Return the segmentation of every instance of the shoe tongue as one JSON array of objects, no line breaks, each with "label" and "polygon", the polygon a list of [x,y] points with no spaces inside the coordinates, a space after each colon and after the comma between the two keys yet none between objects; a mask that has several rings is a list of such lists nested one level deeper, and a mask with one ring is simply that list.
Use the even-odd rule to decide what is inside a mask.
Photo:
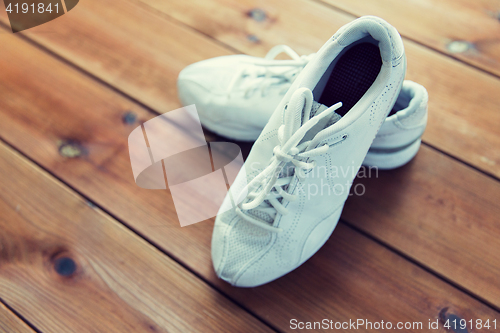
[{"label": "shoe tongue", "polygon": [[[329,108],[325,105],[315,101],[314,100],[311,109],[311,113],[310,118],[314,117],[315,115],[319,114],[328,109]],[[326,126],[323,127],[325,127],[329,126],[335,123],[342,118],[341,117],[340,115],[334,112],[335,113],[332,113],[330,117],[327,118]]]},{"label": "shoe tongue", "polygon": [[[302,142],[308,141],[313,139],[316,135],[319,132],[325,128],[332,125],[341,119],[340,115],[334,112],[330,116],[326,117],[318,122],[315,126],[311,128],[301,141]],[[310,118],[311,118],[323,112],[329,108],[325,105],[314,101],[311,108]]]}]

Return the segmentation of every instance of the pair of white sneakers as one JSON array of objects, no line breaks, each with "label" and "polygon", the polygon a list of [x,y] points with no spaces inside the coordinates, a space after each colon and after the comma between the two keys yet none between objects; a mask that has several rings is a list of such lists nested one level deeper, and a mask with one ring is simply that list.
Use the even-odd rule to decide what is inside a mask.
[{"label": "pair of white sneakers", "polygon": [[[342,27],[317,53],[306,56],[299,56],[287,46],[278,46],[272,49],[264,59],[243,55],[225,56],[207,60],[188,66],[179,74],[178,87],[180,100],[185,105],[196,104],[201,123],[211,131],[231,139],[248,141],[257,140],[233,185],[223,205],[234,205],[230,210],[224,209],[216,218],[212,241],[212,258],[215,270],[219,277],[236,286],[253,287],[269,282],[295,269],[313,255],[326,241],[336,227],[356,173],[362,164],[383,169],[391,169],[404,165],[416,155],[427,120],[427,93],[424,87],[410,81],[404,81],[406,62],[402,40],[396,29],[380,18],[364,16]],[[285,52],[292,60],[275,60],[276,55]]]}]

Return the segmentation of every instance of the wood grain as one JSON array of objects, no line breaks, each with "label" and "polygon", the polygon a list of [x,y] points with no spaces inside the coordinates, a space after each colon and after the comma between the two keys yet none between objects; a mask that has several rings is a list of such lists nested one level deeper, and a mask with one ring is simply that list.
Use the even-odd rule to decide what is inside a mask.
[{"label": "wood grain", "polygon": [[34,331],[30,328],[1,303],[0,304],[0,333],[33,333]]},{"label": "wood grain", "polygon": [[265,332],[271,331],[266,326],[203,282],[198,278],[97,208],[91,206],[78,195],[11,149],[0,143],[0,212],[0,296],[12,307],[43,332]]},{"label": "wood grain", "polygon": [[[289,0],[200,0],[186,1],[132,0],[128,1],[108,0],[88,0],[79,4],[78,9],[48,24],[28,30],[24,34],[47,48],[141,102],[160,112],[165,112],[178,107],[175,82],[179,71],[188,64],[215,56],[229,54],[229,50],[193,31],[190,27],[242,52],[262,57],[273,45],[287,44],[302,54],[314,52],[341,26],[353,20],[355,16],[337,11],[321,3],[308,0],[294,0],[292,6]],[[500,100],[500,80],[480,71],[423,47],[412,41],[405,39],[408,61],[408,78],[424,85],[430,93],[430,111],[428,128],[424,138],[425,142],[478,168],[500,178],[500,138],[497,134],[497,125],[500,121],[500,115],[497,111]],[[57,33],[51,33],[48,29],[57,29]],[[468,24],[461,30],[471,28]],[[179,21],[188,26],[179,26]]]},{"label": "wood grain", "polygon": [[[142,190],[133,181],[126,144],[128,135],[135,126],[154,116],[126,98],[19,39],[13,38],[4,44],[5,51],[0,56],[0,66],[6,68],[0,75],[0,115],[4,121],[0,123],[1,137],[45,168],[102,207],[201,276],[215,284],[274,327],[284,331],[290,330],[290,319],[316,320],[323,317],[341,320],[355,319],[359,316],[394,321],[438,319],[439,313],[453,313],[466,318],[487,318],[497,316],[496,312],[400,257],[375,242],[344,226],[339,227],[326,247],[306,265],[282,279],[261,288],[243,290],[230,287],[215,277],[210,259],[211,222],[203,222],[184,228],[179,227],[171,199],[167,191]],[[437,266],[437,273],[458,284],[465,284],[464,275],[443,271],[435,262],[451,260],[447,251],[433,253],[431,257],[413,257],[425,265]],[[425,179],[427,186],[445,187],[449,169],[424,155],[424,162],[435,166]],[[497,295],[490,296],[491,286],[480,280],[471,291],[493,303]],[[61,156],[61,141],[70,144],[78,153],[72,158]],[[485,182],[486,189],[478,194],[477,201],[488,200],[486,196],[496,190],[495,183]],[[402,244],[412,257],[415,246],[426,246],[435,239],[422,238],[424,243]],[[127,110],[136,114],[138,121],[132,125],[122,122],[122,116]],[[412,215],[412,211],[400,210],[397,216],[385,215],[386,223]],[[478,259],[467,257],[459,262],[464,267],[472,267]],[[470,194],[457,186],[455,196],[468,200]],[[422,191],[405,199],[424,203],[426,199],[421,197]],[[496,247],[482,243],[475,246],[486,251],[495,251]],[[420,234],[423,230],[410,223],[408,233]],[[442,232],[459,233],[464,231],[454,228],[446,228]],[[460,164],[445,156],[445,165]],[[469,211],[456,211],[459,217],[469,216]],[[391,177],[387,177],[385,186],[395,186]],[[444,244],[449,247],[460,246],[456,243]],[[23,72],[28,73],[31,79],[26,80]],[[461,172],[471,172],[468,167]],[[424,219],[423,223],[435,223]],[[182,139],[190,139],[188,134]]]},{"label": "wood grain", "polygon": [[[485,70],[500,76],[500,27],[499,4],[497,0],[444,0],[440,1],[418,0],[414,1],[380,0],[371,1],[355,0],[320,0],[346,11],[356,16],[371,15],[382,17],[396,26],[402,35]],[[471,43],[463,51],[452,43],[456,41]]]},{"label": "wood grain", "polygon": [[[117,89],[129,94],[138,101],[145,104],[159,112],[167,112],[180,106],[177,100],[176,80],[179,72],[190,63],[221,55],[229,54],[228,50],[208,40],[203,36],[193,33],[191,29],[180,26],[127,1],[111,0],[87,0],[81,2],[69,13],[53,21],[17,34],[30,37],[72,63],[73,63]],[[6,12],[0,9],[0,22],[8,23]],[[0,37],[9,38],[9,33]]]}]

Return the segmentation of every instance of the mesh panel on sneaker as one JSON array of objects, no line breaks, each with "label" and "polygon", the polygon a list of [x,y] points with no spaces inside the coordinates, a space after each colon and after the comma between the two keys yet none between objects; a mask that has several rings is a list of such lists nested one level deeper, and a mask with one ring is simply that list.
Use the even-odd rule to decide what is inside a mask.
[{"label": "mesh panel on sneaker", "polygon": [[[322,104],[315,101],[314,101],[312,106],[311,109],[311,113],[310,118],[314,117],[317,114],[322,112],[328,108],[328,107]],[[324,126],[324,128],[325,128],[332,125],[341,119],[341,116],[335,112],[333,112],[330,117],[328,121]]]},{"label": "mesh panel on sneaker", "polygon": [[[250,209],[252,210],[248,210],[247,213],[257,218],[258,219],[265,221],[271,224],[274,220],[273,219],[269,214],[261,211],[257,209]],[[270,206],[269,202],[267,200],[263,201]]]},{"label": "mesh panel on sneaker", "polygon": [[[274,220],[270,214],[261,211],[257,208],[245,211],[245,213],[264,221],[269,223],[272,224]],[[262,188],[261,184],[255,191],[259,192]],[[258,174],[256,171],[254,175],[253,173],[249,176],[252,178]],[[269,206],[271,206],[268,200],[266,200],[263,202]]]},{"label": "mesh panel on sneaker", "polygon": [[315,101],[314,101],[311,108],[310,118],[314,117],[320,110],[322,111],[327,109],[328,108],[324,105]]}]

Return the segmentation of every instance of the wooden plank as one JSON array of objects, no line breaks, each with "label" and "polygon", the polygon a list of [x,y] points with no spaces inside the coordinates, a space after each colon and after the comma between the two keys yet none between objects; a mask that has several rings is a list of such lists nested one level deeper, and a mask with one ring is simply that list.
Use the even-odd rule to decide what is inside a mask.
[{"label": "wooden plank", "polygon": [[[139,189],[133,181],[126,144],[128,134],[138,124],[154,116],[123,97],[16,38],[4,44],[5,51],[0,56],[0,66],[11,64],[0,75],[0,93],[7,98],[0,98],[0,129],[1,137],[143,235],[196,272],[221,288],[280,330],[290,330],[289,320],[293,318],[315,319],[318,313],[336,318],[353,319],[360,315],[394,321],[416,318],[435,318],[447,306],[452,313],[468,318],[487,318],[496,315],[493,311],[372,241],[343,226],[338,229],[327,247],[304,267],[268,286],[247,290],[232,288],[215,277],[210,259],[211,222],[204,222],[180,229],[168,192]],[[449,175],[443,164],[460,164],[442,155],[448,162],[436,163],[433,155],[423,154],[424,162],[435,166],[424,180],[426,186],[446,186]],[[499,295],[489,293],[495,289],[479,280],[472,288],[473,292],[493,303]],[[74,158],[61,157],[58,142],[69,139],[76,151],[83,152]],[[432,266],[430,260],[441,261],[451,260],[449,251],[435,253],[432,257],[415,257],[424,264]],[[462,284],[463,275],[444,271],[437,264],[437,272],[458,284]],[[126,109],[137,114],[138,121],[132,126],[123,123],[121,117]],[[478,194],[478,202],[496,189],[494,182],[485,182],[486,189]],[[413,212],[401,209],[397,216],[386,215],[387,222],[412,216]],[[457,187],[454,195],[464,200],[471,199],[467,191]],[[475,246],[486,251],[497,251],[496,245],[480,243]],[[481,260],[469,261],[467,257],[459,261],[464,267],[471,267]],[[409,199],[424,203],[426,199],[420,191]],[[455,211],[460,218],[474,218],[470,211]],[[448,227],[441,232],[459,233],[464,231]],[[385,186],[395,186],[396,182],[387,177]],[[422,237],[424,246],[435,240]],[[31,80],[23,79],[22,72],[30,73]],[[418,234],[422,229],[414,228],[408,232]],[[451,243],[445,246],[453,247],[461,244]],[[405,309],[405,315],[394,309]],[[422,223],[436,223],[425,219]],[[445,211],[450,207],[439,207]]]},{"label": "wooden plank", "polygon": [[203,282],[184,268],[98,209],[90,206],[79,196],[4,144],[0,144],[0,212],[0,297],[43,332],[257,332],[271,332],[266,326]]},{"label": "wooden plank", "polygon": [[[178,107],[176,83],[178,73],[188,64],[208,58],[228,54],[226,49],[213,43],[202,36],[169,21],[126,1],[110,0],[88,0],[80,2],[71,12],[48,23],[19,33],[34,39],[66,59],[106,82],[159,112],[166,112]],[[8,23],[6,11],[0,10],[0,22]],[[2,34],[0,38],[9,38],[11,34]]]},{"label": "wooden plank", "polygon": [[[185,27],[172,23],[169,16],[244,53],[262,56],[275,44],[287,44],[302,54],[314,52],[342,25],[351,21],[356,17],[332,9],[321,3],[304,0],[294,0],[293,5],[287,0],[246,0],[242,1],[226,0],[161,1],[157,0],[133,0],[125,2],[116,0],[89,0],[79,4],[78,9],[50,23],[22,33],[127,94],[160,112],[166,112],[179,106],[176,95],[175,80],[181,69],[189,63],[215,56],[229,54],[228,50]],[[426,86],[430,94],[430,112],[428,129],[424,137],[425,142],[499,178],[500,176],[500,141],[496,126],[500,121],[500,114],[496,111],[500,102],[500,80],[405,39],[408,59],[408,78]],[[48,33],[47,29],[57,29],[58,33]],[[2,20],[6,21],[5,13]]]},{"label": "wooden plank", "polygon": [[383,18],[395,25],[402,35],[490,72],[500,77],[500,43],[499,4],[497,0],[448,0],[438,1],[420,0],[414,1],[380,0],[371,1],[355,0],[319,0],[357,16],[368,15],[375,15]]},{"label": "wooden plank", "polygon": [[0,333],[33,333],[34,331],[30,328],[1,303],[0,304]]},{"label": "wooden plank", "polygon": [[[266,331],[262,328],[239,320],[248,318],[247,314],[227,309],[225,298],[206,294],[198,281],[142,241],[97,209],[89,207],[83,200],[12,150],[0,143],[0,183],[5,190],[0,195],[0,209],[4,213],[0,221],[2,228],[2,257],[5,261],[0,270],[0,283],[3,296],[43,331],[82,332],[98,329],[108,332],[139,331],[144,332],[188,331]],[[334,322],[361,319],[373,322],[392,322],[395,326],[398,321],[427,324],[429,320],[440,322],[438,332],[445,332],[442,319],[454,315],[467,320],[472,319],[491,320],[499,316],[496,312],[474,300],[368,239],[341,225],[335,235],[314,259],[287,277],[258,289],[239,289],[217,282],[220,287],[285,331],[292,331],[291,320],[295,318],[299,322],[320,321],[326,318]],[[71,258],[76,264],[76,271],[69,276],[62,276],[55,263],[62,258]],[[304,282],[308,293],[291,293],[287,291],[304,288]],[[197,316],[186,327],[186,316]],[[406,332],[417,332],[423,330],[415,327]],[[309,311],[304,311],[304,303],[308,303]],[[261,307],[264,298],[266,307]]]}]

